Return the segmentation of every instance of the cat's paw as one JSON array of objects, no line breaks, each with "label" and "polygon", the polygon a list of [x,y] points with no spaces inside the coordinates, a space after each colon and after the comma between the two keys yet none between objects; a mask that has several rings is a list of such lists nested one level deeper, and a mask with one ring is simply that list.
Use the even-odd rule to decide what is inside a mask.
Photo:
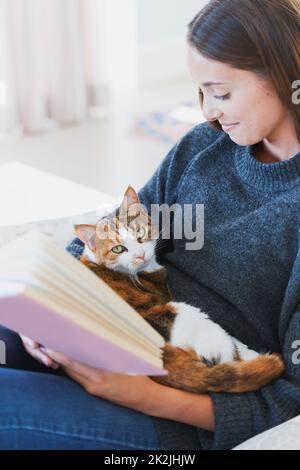
[{"label": "cat's paw", "polygon": [[211,362],[216,362],[221,363],[233,361],[235,348],[231,338],[220,326],[215,323],[203,312],[200,309],[182,302],[170,302],[177,312],[172,328],[170,338],[170,343],[174,346],[185,348],[191,348],[200,356]]},{"label": "cat's paw", "polygon": [[236,346],[241,360],[248,361],[249,361],[258,357],[259,355],[259,353],[254,350],[248,348],[248,346],[243,343],[235,338],[233,338],[233,340]]}]

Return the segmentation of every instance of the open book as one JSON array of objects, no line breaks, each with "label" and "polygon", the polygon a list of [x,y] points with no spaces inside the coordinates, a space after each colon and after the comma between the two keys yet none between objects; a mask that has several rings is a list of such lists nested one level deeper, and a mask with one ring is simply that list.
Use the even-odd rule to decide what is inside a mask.
[{"label": "open book", "polygon": [[114,372],[145,375],[165,375],[162,358],[162,349],[166,341],[139,314],[100,278],[65,250],[59,247],[48,237],[34,230],[0,248],[0,324],[31,338],[52,350],[61,352],[91,366]]}]

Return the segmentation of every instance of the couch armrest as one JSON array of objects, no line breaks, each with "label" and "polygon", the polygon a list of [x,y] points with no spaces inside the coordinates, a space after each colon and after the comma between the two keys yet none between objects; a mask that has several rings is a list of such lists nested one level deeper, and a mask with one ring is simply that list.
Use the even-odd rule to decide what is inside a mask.
[{"label": "couch armrest", "polygon": [[53,239],[53,241],[63,248],[71,241],[71,239],[76,237],[76,234],[73,228],[74,225],[82,223],[85,224],[95,224],[99,219],[96,210],[95,211],[68,217],[64,217],[60,218],[17,225],[13,225],[0,227],[0,247],[14,239],[27,233],[33,230],[38,230]]},{"label": "couch armrest", "polygon": [[244,442],[233,449],[234,450],[300,450],[300,415],[284,423],[266,431]]}]

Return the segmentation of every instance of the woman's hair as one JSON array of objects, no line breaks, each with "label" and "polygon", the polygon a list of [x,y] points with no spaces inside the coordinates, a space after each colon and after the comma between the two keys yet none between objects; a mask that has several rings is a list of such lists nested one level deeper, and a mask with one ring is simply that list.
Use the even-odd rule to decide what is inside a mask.
[{"label": "woman's hair", "polygon": [[[254,72],[262,79],[271,79],[278,95],[292,117],[298,139],[300,142],[300,105],[293,104],[292,95],[295,91],[292,87],[293,82],[300,79],[300,0],[212,0],[203,8],[189,24],[187,37],[188,43],[204,56],[230,65],[236,68]],[[210,123],[219,130],[222,129],[219,123],[215,121]],[[199,95],[201,106],[203,95],[199,89]]]}]

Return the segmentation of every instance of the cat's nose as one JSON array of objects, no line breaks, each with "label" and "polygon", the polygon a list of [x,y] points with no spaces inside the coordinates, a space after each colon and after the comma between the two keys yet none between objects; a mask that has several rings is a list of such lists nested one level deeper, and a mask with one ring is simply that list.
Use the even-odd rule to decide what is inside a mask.
[{"label": "cat's nose", "polygon": [[135,254],[135,258],[139,258],[143,260],[145,259],[145,252],[141,253],[140,253],[136,255]]}]

